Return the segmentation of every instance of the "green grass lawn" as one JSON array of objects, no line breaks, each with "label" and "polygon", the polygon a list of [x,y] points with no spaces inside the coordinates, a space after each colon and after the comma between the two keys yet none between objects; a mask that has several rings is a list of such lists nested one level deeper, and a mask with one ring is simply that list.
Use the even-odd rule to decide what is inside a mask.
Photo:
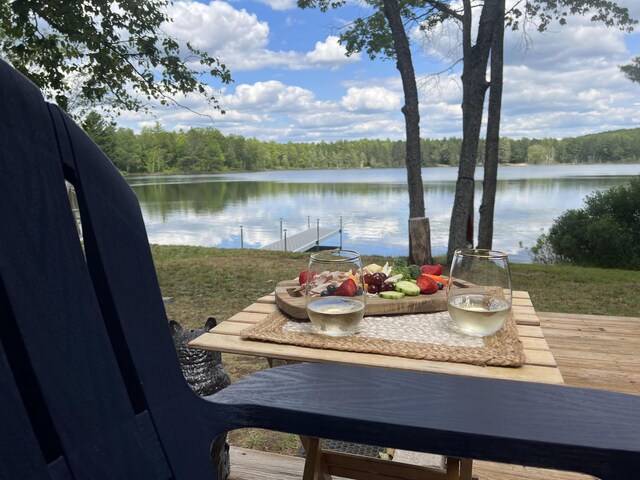
[{"label": "green grass lawn", "polygon": [[[167,307],[168,318],[178,321],[186,328],[202,327],[207,317],[214,316],[221,322],[251,304],[257,299],[272,292],[279,281],[296,278],[301,270],[305,269],[309,255],[266,251],[175,246],[151,246],[163,295],[174,299]],[[640,316],[640,272],[576,267],[564,265],[552,266],[513,264],[512,271],[512,289],[528,291],[537,311],[547,311],[621,316]],[[293,435],[254,429],[232,431],[229,436],[231,445],[284,454],[295,454],[299,447],[298,438]],[[223,362],[233,380],[267,367],[263,358],[223,354]],[[362,260],[367,263],[375,262],[382,265],[388,259],[370,256]]]},{"label": "green grass lawn", "polygon": [[[222,321],[246,307],[258,298],[271,292],[280,280],[297,278],[299,271],[305,269],[309,253],[298,254],[268,251],[175,246],[152,246],[153,254],[163,295],[174,299],[173,303],[167,306],[169,317],[191,327],[203,325],[207,317],[212,315]],[[563,265],[556,266],[512,264],[512,285],[515,290],[525,290],[529,292],[536,310],[562,312],[626,316],[638,316],[640,312],[640,272],[608,269],[586,268]],[[388,259],[370,256],[364,258],[365,263],[375,262],[382,264]]]}]

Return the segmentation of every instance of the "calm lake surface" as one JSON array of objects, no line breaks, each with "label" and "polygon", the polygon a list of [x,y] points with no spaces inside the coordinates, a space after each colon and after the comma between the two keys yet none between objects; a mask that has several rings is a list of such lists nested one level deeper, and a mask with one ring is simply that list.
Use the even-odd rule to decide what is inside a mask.
[{"label": "calm lake surface", "polygon": [[[151,243],[236,248],[241,247],[241,225],[244,248],[258,248],[281,239],[280,223],[289,236],[315,225],[319,218],[321,227],[339,227],[341,217],[343,229],[342,246],[368,254],[399,256],[408,254],[408,195],[405,169],[368,169],[360,170],[280,171],[207,175],[192,175],[129,177],[128,181],[139,198]],[[559,166],[500,167],[495,210],[494,248],[508,252],[513,262],[530,263],[530,256],[526,248],[532,246],[541,233],[550,227],[554,219],[567,209],[581,207],[585,196],[592,192],[627,183],[630,178],[640,174],[640,165],[565,165]],[[430,220],[433,255],[446,253],[450,217],[458,168],[423,168],[423,176],[427,216]],[[476,213],[482,196],[481,182],[476,182]],[[321,244],[339,246],[341,236],[337,235]],[[482,179],[482,168],[477,168],[476,179]]]}]

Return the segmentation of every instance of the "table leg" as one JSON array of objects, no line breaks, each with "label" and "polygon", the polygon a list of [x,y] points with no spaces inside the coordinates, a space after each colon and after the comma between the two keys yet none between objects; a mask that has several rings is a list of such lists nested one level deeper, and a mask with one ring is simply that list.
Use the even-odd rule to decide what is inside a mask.
[{"label": "table leg", "polygon": [[303,475],[303,480],[332,480],[331,475],[326,470],[326,466],[323,459],[322,452],[322,440],[317,438],[303,437],[301,435],[301,440],[305,449],[306,454],[306,458]]},{"label": "table leg", "polygon": [[474,480],[472,475],[473,459],[464,459],[453,457],[446,457],[446,465],[445,480]]},{"label": "table leg", "polygon": [[460,473],[459,480],[472,480],[473,459],[460,459]]}]

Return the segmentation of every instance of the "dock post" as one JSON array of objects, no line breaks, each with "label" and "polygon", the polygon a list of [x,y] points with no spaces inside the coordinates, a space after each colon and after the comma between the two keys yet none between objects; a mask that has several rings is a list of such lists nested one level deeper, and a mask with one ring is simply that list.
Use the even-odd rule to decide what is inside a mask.
[{"label": "dock post", "polygon": [[240,225],[240,248],[243,249],[243,225]]},{"label": "dock post", "polygon": [[286,253],[287,249],[287,229],[284,229],[284,250]]},{"label": "dock post", "polygon": [[320,234],[319,219],[317,219],[317,234],[316,247],[316,251],[319,251],[320,249],[319,240],[320,242]]},{"label": "dock post", "polygon": [[339,230],[340,236],[340,248],[342,251],[343,239],[343,218],[344,217],[340,216],[340,232]]},{"label": "dock post", "polygon": [[312,228],[310,226],[310,216],[307,216],[308,222],[308,229]]},{"label": "dock post", "polygon": [[284,239],[283,238],[283,220],[284,219],[280,218],[280,240]]}]

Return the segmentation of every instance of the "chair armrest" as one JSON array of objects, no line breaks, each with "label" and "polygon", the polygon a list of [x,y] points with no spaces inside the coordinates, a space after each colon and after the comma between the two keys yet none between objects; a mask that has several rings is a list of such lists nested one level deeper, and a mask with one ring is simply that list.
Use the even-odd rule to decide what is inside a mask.
[{"label": "chair armrest", "polygon": [[640,469],[640,396],[580,388],[522,382],[327,364],[298,364],[269,369],[250,376],[207,399],[229,410],[227,418],[242,425],[230,427],[252,426],[318,437],[373,444],[475,459],[584,472],[604,478],[632,478]]}]

